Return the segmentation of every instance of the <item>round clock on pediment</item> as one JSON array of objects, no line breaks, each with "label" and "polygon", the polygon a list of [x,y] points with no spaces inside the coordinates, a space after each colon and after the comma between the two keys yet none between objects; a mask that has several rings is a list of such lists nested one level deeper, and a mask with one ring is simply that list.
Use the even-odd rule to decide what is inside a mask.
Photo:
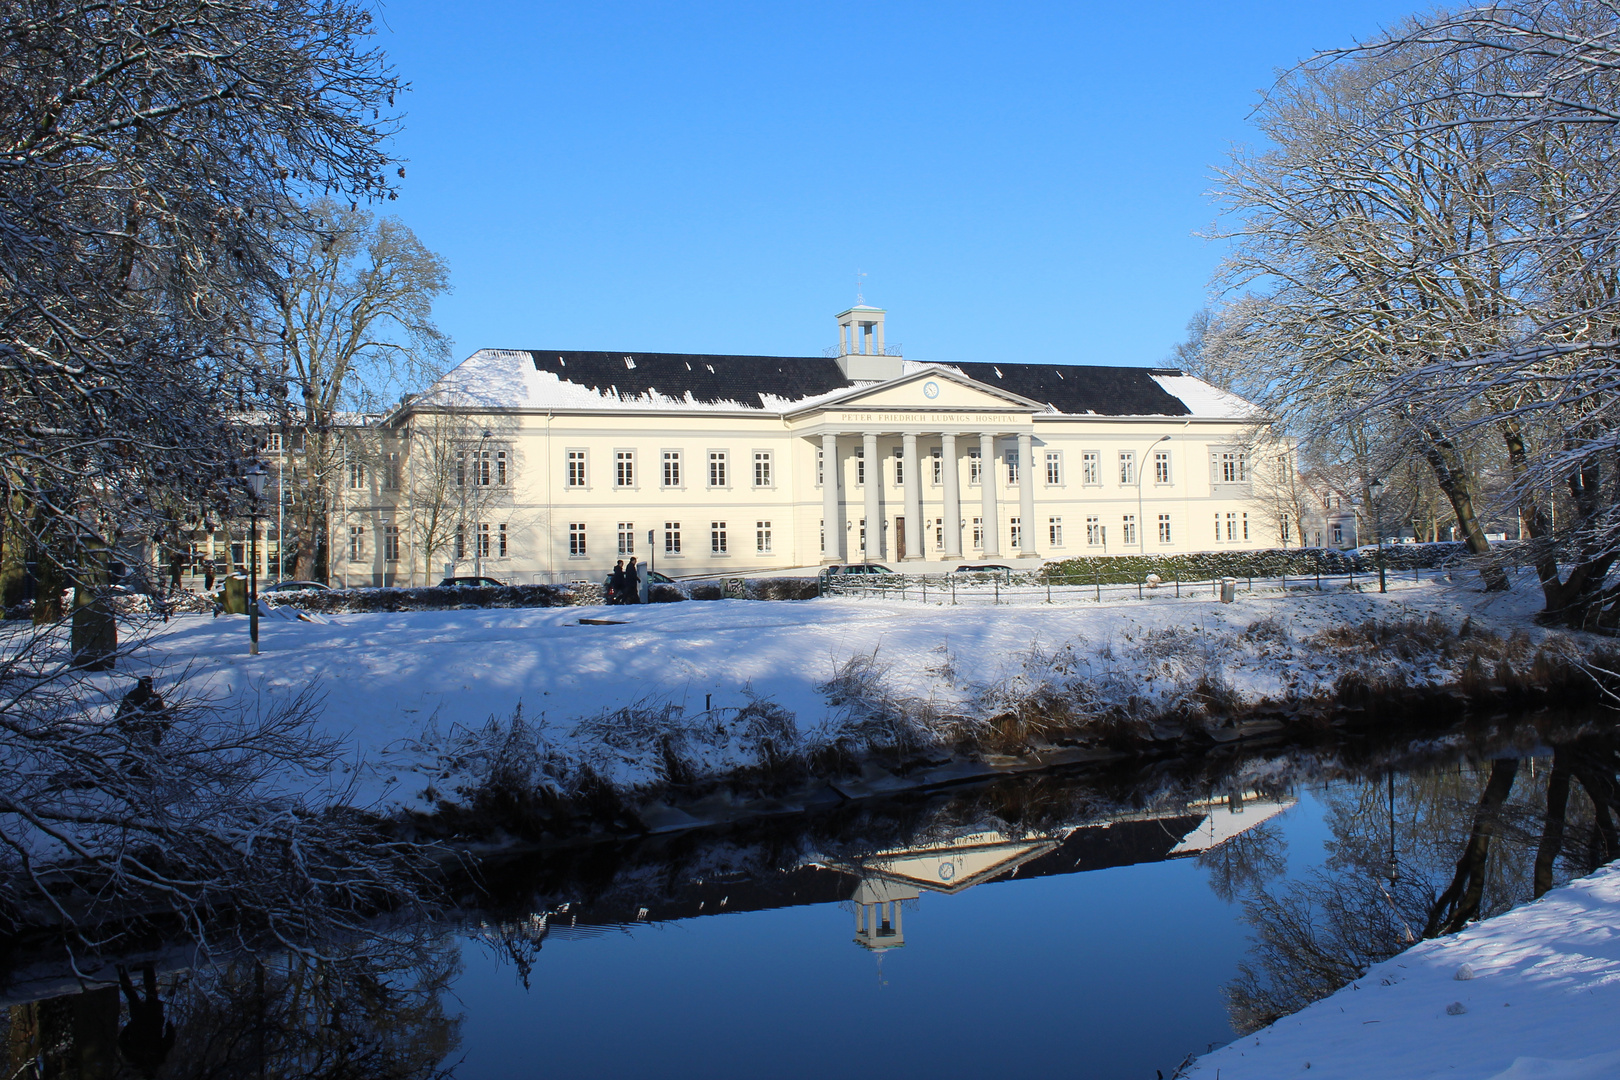
[{"label": "round clock on pediment", "polygon": [[930,380],[924,384],[923,391],[926,398],[931,399],[937,398],[940,392],[939,384],[935,381]]}]

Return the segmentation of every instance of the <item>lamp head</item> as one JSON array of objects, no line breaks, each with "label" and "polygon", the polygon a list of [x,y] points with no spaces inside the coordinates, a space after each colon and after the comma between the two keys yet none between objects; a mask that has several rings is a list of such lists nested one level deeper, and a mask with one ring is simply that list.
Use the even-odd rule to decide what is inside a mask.
[{"label": "lamp head", "polygon": [[260,463],[255,462],[251,468],[246,471],[244,478],[253,496],[256,500],[262,496],[268,476]]}]

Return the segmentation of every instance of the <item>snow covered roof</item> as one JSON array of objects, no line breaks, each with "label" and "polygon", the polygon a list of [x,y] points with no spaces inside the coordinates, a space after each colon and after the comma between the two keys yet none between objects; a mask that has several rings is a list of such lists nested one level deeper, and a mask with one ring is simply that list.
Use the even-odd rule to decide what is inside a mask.
[{"label": "snow covered roof", "polygon": [[[782,412],[804,408],[863,384],[847,378],[832,358],[609,352],[596,351],[484,349],[474,353],[415,400],[420,404],[494,408],[532,408],[565,410],[734,411]],[[1047,404],[1056,414],[1101,416],[1153,416],[1241,419],[1258,415],[1251,404],[1178,370],[1119,366],[988,363],[945,364],[981,384]],[[921,365],[906,361],[907,373]]]}]

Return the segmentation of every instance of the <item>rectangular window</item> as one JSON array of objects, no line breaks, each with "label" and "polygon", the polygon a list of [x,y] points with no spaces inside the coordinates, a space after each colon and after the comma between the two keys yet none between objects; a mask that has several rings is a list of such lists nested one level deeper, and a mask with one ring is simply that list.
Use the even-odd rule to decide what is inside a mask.
[{"label": "rectangular window", "polygon": [[1004,452],[1007,474],[1007,484],[1012,485],[1018,484],[1019,470],[1019,452],[1015,449],[1009,449]]},{"label": "rectangular window", "polygon": [[1062,522],[1061,517],[1051,517],[1049,520],[1049,547],[1062,547],[1063,543]]},{"label": "rectangular window", "polygon": [[270,453],[281,453],[283,449],[283,437],[281,432],[269,432],[266,437],[265,450]]},{"label": "rectangular window", "polygon": [[1132,545],[1137,543],[1137,524],[1135,516],[1127,514],[1123,516],[1122,543],[1126,545]]},{"label": "rectangular window", "polygon": [[615,487],[630,488],[635,486],[635,456],[633,451],[624,450],[615,452]]},{"label": "rectangular window", "polygon": [[728,485],[727,472],[728,457],[726,451],[710,451],[708,455],[708,487],[713,488],[723,488]]},{"label": "rectangular window", "polygon": [[1134,485],[1136,481],[1136,467],[1134,451],[1123,451],[1118,454],[1120,485],[1125,486]]},{"label": "rectangular window", "polygon": [[568,487],[584,488],[587,484],[587,469],[586,450],[571,450],[566,453],[567,465],[567,474],[566,483]]},{"label": "rectangular window", "polygon": [[972,520],[972,547],[976,550],[982,550],[983,546],[983,519],[975,516]]},{"label": "rectangular window", "polygon": [[492,479],[492,451],[483,450],[476,453],[476,485],[481,486],[490,486]]},{"label": "rectangular window", "polygon": [[894,484],[898,487],[903,486],[904,482],[904,471],[903,446],[901,447],[896,447],[894,451]]},{"label": "rectangular window", "polygon": [[477,547],[478,555],[481,559],[490,557],[491,549],[491,531],[488,523],[478,523],[477,528]]},{"label": "rectangular window", "polygon": [[1086,485],[1101,485],[1100,453],[1096,451],[1083,451],[1082,456],[1082,483]]},{"label": "rectangular window", "polygon": [[760,554],[769,554],[772,550],[772,525],[770,521],[762,520],[756,522],[756,552]]},{"label": "rectangular window", "polygon": [[825,519],[819,519],[819,543],[821,552],[825,554],[826,548],[826,526]]},{"label": "rectangular window", "polygon": [[1334,546],[1343,546],[1344,542],[1344,538],[1343,527],[1341,523],[1333,523],[1330,528],[1331,541]]},{"label": "rectangular window", "polygon": [[865,469],[864,448],[855,448],[854,455],[856,466],[856,483],[859,485],[864,485],[866,481],[865,476]]},{"label": "rectangular window", "polygon": [[753,455],[753,487],[764,488],[772,486],[773,481],[772,468],[772,453],[756,451]]},{"label": "rectangular window", "polygon": [[940,551],[944,551],[944,522],[943,518],[935,518],[935,530],[936,550]]},{"label": "rectangular window", "polygon": [[1170,453],[1166,451],[1156,451],[1154,457],[1154,473],[1155,483],[1161,485],[1167,485],[1171,483]]},{"label": "rectangular window", "polygon": [[574,557],[583,557],[587,555],[587,540],[585,523],[569,523],[569,556]]},{"label": "rectangular window", "polygon": [[1172,543],[1172,538],[1171,519],[1169,514],[1158,514],[1158,535],[1160,544],[1168,544]]},{"label": "rectangular window", "polygon": [[981,451],[977,449],[969,450],[969,484],[980,484],[982,480],[982,462]]},{"label": "rectangular window", "polygon": [[1225,539],[1229,542],[1235,542],[1238,538],[1238,529],[1237,514],[1229,511],[1226,515],[1226,530]]},{"label": "rectangular window", "polygon": [[1220,451],[1216,457],[1215,480],[1219,483],[1247,483],[1246,453],[1242,451],[1228,451]]},{"label": "rectangular window", "polygon": [[1019,550],[1022,546],[1022,530],[1021,519],[1017,517],[1009,518],[1010,538],[1010,546],[1013,551]]},{"label": "rectangular window", "polygon": [[466,452],[459,450],[456,454],[456,486],[463,487],[466,485]]},{"label": "rectangular window", "polygon": [[825,450],[818,448],[816,452],[816,478],[815,482],[817,486],[823,485],[825,481]]},{"label": "rectangular window", "polygon": [[384,454],[383,463],[383,486],[385,490],[398,490],[401,485],[401,455],[395,451]]},{"label": "rectangular window", "polygon": [[458,524],[456,528],[454,546],[456,560],[464,559],[466,555],[465,528],[464,524]]},{"label": "rectangular window", "polygon": [[712,521],[711,526],[711,553],[716,554],[726,554],[728,549],[727,538],[727,527],[724,521]]},{"label": "rectangular window", "polygon": [[508,482],[508,456],[506,451],[497,451],[495,455],[496,474],[495,483],[499,486],[506,486]]},{"label": "rectangular window", "polygon": [[1242,539],[1247,542],[1250,539],[1249,516],[1247,512],[1241,513],[1241,529]]},{"label": "rectangular window", "polygon": [[349,561],[360,561],[364,554],[364,528],[360,526],[351,526],[349,538]]},{"label": "rectangular window", "polygon": [[365,485],[365,472],[363,464],[357,460],[352,460],[349,464],[348,474],[349,478],[349,488],[354,489],[362,489]]},{"label": "rectangular window", "polygon": [[676,488],[681,486],[681,451],[663,451],[662,456],[662,486],[666,488]]},{"label": "rectangular window", "polygon": [[1050,486],[1057,486],[1061,484],[1061,453],[1054,451],[1045,452],[1046,475],[1046,484]]},{"label": "rectangular window", "polygon": [[862,518],[859,522],[859,528],[858,532],[860,549],[864,554],[866,550],[867,533],[866,532],[866,519]]},{"label": "rectangular window", "polygon": [[508,555],[508,526],[504,523],[498,524],[498,547],[497,556],[505,559]]},{"label": "rectangular window", "polygon": [[937,485],[942,484],[944,463],[942,447],[936,447],[931,450],[932,470],[932,484]]},{"label": "rectangular window", "polygon": [[398,561],[400,557],[399,529],[397,525],[389,524],[383,527],[382,534],[383,558],[388,561]]},{"label": "rectangular window", "polygon": [[621,556],[628,556],[634,554],[634,526],[632,522],[619,522],[617,528],[617,553]]},{"label": "rectangular window", "polygon": [[1280,515],[1279,526],[1279,533],[1280,541],[1285,545],[1291,541],[1291,523],[1289,515],[1286,512]]},{"label": "rectangular window", "polygon": [[1102,529],[1099,517],[1089,515],[1086,519],[1086,526],[1087,546],[1097,547],[1102,545]]},{"label": "rectangular window", "polygon": [[664,529],[664,553],[669,554],[681,554],[681,523],[666,521]]}]

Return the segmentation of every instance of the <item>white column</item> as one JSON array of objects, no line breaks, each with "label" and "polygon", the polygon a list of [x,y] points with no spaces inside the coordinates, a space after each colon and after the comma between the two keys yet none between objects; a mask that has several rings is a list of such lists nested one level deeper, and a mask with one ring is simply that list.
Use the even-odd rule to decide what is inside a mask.
[{"label": "white column", "polygon": [[997,524],[997,481],[995,455],[995,435],[982,432],[979,437],[980,444],[983,546],[982,554],[985,558],[999,556],[999,528]]},{"label": "white column", "polygon": [[841,478],[841,465],[837,453],[837,433],[825,433],[821,436],[823,521],[825,547],[820,560],[825,563],[841,563],[846,561],[844,552],[845,532],[840,516],[839,482]]},{"label": "white column", "polygon": [[910,432],[902,435],[904,470],[905,539],[908,560],[917,560],[925,558],[922,542],[923,535],[921,482],[922,460],[918,455],[917,436]]},{"label": "white column", "polygon": [[962,555],[962,536],[958,462],[956,454],[955,433],[942,433],[944,549],[943,554],[947,559],[960,559]]},{"label": "white column", "polygon": [[[865,483],[864,499],[867,543],[865,552],[861,556],[862,560],[879,561],[883,559],[883,524],[880,498],[883,479],[881,462],[878,457],[877,436],[872,433],[864,433],[863,440]],[[853,541],[858,543],[858,534]]]},{"label": "white column", "polygon": [[1019,555],[1026,557],[1036,557],[1036,534],[1034,516],[1034,479],[1035,463],[1033,458],[1032,433],[1024,432],[1018,435],[1020,517],[1021,525],[1021,541]]}]

